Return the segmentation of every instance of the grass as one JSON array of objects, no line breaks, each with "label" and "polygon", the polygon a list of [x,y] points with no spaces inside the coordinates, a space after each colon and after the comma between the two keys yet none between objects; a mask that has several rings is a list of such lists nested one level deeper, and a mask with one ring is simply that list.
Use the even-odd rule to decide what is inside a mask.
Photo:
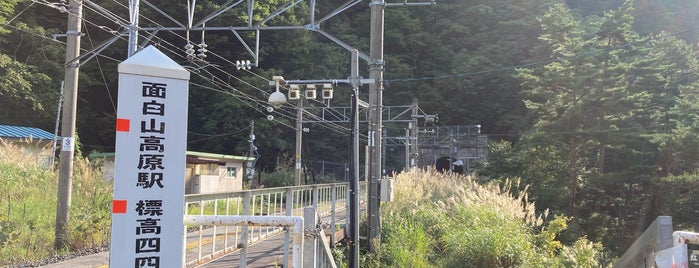
[{"label": "grass", "polygon": [[[535,214],[535,205],[527,200],[526,187],[521,188],[514,180],[501,185],[478,183],[468,177],[424,171],[397,174],[394,183],[394,201],[382,203],[382,240],[376,253],[364,253],[360,258],[360,267],[603,267],[607,264],[601,251],[601,245],[589,241],[582,237],[569,246],[556,240],[559,233],[567,228],[567,218]],[[57,173],[40,165],[20,147],[0,141],[0,266],[38,260],[66,252],[56,252],[53,248],[57,184]],[[69,234],[70,250],[104,245],[109,242],[111,184],[103,179],[100,170],[79,156],[74,163],[73,196]],[[216,214],[224,214],[225,201],[218,201]],[[264,210],[269,206],[269,200],[257,199]],[[204,211],[213,214],[213,202],[205,205]],[[201,207],[190,207],[192,214],[199,214]],[[348,255],[336,249],[333,253],[339,257]],[[231,210],[237,210],[239,205],[231,203]]]},{"label": "grass", "polygon": [[382,203],[382,233],[381,242],[376,253],[365,253],[360,259],[360,267],[605,267],[601,245],[581,238],[572,245],[562,245],[555,237],[566,228],[567,219],[563,217],[550,217],[536,214],[534,204],[528,201],[525,187],[520,188],[517,181],[508,181],[502,185],[477,183],[469,177],[422,170],[398,174],[394,182],[394,201]]},{"label": "grass", "polygon": [[[67,252],[57,252],[53,249],[58,173],[37,163],[36,157],[26,153],[22,146],[0,141],[0,265],[8,265],[39,260]],[[109,241],[110,222],[109,205],[111,199],[112,187],[110,183],[103,180],[101,171],[84,159],[75,158],[74,167],[71,214],[69,225],[69,250],[79,250],[85,248],[106,245]]]}]

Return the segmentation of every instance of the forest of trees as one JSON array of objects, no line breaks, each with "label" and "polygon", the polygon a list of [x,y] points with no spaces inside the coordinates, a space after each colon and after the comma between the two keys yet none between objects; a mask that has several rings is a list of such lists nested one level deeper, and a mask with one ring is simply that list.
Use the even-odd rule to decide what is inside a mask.
[{"label": "forest of trees", "polygon": [[[409,105],[412,98],[418,98],[422,110],[439,116],[439,125],[481,124],[492,142],[490,159],[476,170],[478,176],[494,181],[517,177],[530,186],[530,197],[538,207],[572,219],[562,241],[572,241],[582,236],[602,244],[615,255],[620,255],[649,223],[659,215],[671,215],[677,229],[693,229],[698,219],[699,165],[699,64],[698,60],[699,2],[691,0],[596,0],[574,1],[538,0],[443,0],[430,7],[387,7],[385,13],[385,78],[388,85],[383,95],[384,105]],[[321,35],[306,30],[266,31],[261,37],[259,66],[249,71],[237,70],[232,62],[250,57],[231,32],[189,32],[189,41],[194,44],[206,42],[210,55],[204,60],[188,61],[183,50],[187,42],[183,32],[160,32],[149,41],[193,73],[189,99],[188,149],[238,155],[247,154],[250,121],[255,121],[256,144],[261,157],[257,168],[271,170],[294,155],[292,120],[275,113],[276,120],[268,121],[265,102],[272,89],[267,84],[273,75],[282,75],[288,79],[328,79],[349,77],[349,53]],[[60,37],[52,37],[65,32],[67,15],[56,8],[62,4],[42,1],[5,0],[0,8],[0,81],[0,123],[53,129],[63,70],[65,47]],[[81,61],[77,129],[83,152],[113,152],[117,88],[117,64],[126,58],[126,36],[121,38],[90,60]],[[370,13],[368,3],[357,4],[323,24],[323,30],[368,54]],[[347,131],[318,124],[308,124],[303,159],[347,161]],[[87,52],[125,29],[123,23],[101,16],[94,6],[85,8],[82,47]],[[305,24],[310,10],[307,3],[265,23],[269,25]],[[181,21],[186,21],[186,1],[153,1],[149,2]],[[256,1],[257,23],[288,1]],[[240,24],[248,20],[242,10],[233,10],[208,23]],[[165,23],[168,19],[143,5],[141,25],[155,26]],[[99,1],[98,5],[113,13],[115,18],[128,18],[128,8],[118,1]],[[327,14],[345,1],[318,1],[316,14]],[[200,1],[197,15],[215,10],[224,1]],[[349,90],[338,89],[333,104],[348,106]],[[362,64],[359,72],[366,78],[369,70]]]}]

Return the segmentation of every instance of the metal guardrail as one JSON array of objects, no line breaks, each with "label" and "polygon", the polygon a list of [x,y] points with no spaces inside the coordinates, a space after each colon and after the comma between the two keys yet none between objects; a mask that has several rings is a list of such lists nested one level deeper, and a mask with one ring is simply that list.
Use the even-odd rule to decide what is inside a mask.
[{"label": "metal guardrail", "polygon": [[659,251],[672,247],[673,233],[672,218],[669,216],[659,216],[651,224],[634,242],[621,257],[613,267],[616,268],[644,268],[655,267],[655,254]]},{"label": "metal guardrail", "polygon": [[[332,183],[312,185],[272,188],[208,194],[194,194],[185,196],[185,212],[187,216],[225,215],[288,216],[303,216],[305,206],[315,208],[320,217],[330,217],[330,225],[333,229],[337,226],[336,212],[341,211],[348,211],[349,188],[347,183]],[[205,229],[200,225],[198,226],[199,238],[195,244],[190,243],[186,245],[188,252],[196,252],[196,254],[187,254],[185,261],[186,266],[190,267],[218,257],[236,250],[240,250],[241,267],[245,266],[248,245],[282,232],[285,228],[272,226],[214,226]],[[288,263],[289,257],[289,233],[285,232],[284,263]],[[335,238],[331,234],[331,239]]]}]

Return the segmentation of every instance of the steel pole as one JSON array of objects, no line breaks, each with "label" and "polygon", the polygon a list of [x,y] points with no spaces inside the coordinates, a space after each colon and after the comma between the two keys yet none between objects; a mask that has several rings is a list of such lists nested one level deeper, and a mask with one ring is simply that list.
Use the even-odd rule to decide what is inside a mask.
[{"label": "steel pole", "polygon": [[350,249],[349,268],[355,268],[359,267],[359,201],[360,194],[359,187],[359,161],[358,108],[358,97],[360,84],[358,66],[358,51],[353,49],[351,59],[351,74],[350,81],[352,81],[352,90],[351,99],[352,105],[351,124],[351,167],[352,173],[350,183],[350,228],[349,232],[350,242],[349,241]]},{"label": "steel pole", "polygon": [[412,101],[412,126],[410,130],[410,141],[409,139],[410,157],[409,170],[414,169],[412,168],[418,167],[418,117],[417,119],[418,113],[418,99],[414,98]]},{"label": "steel pole", "polygon": [[139,16],[139,0],[130,0],[129,3],[130,20],[130,24],[128,27],[129,31],[128,48],[128,58],[135,54],[138,49],[138,38]]},{"label": "steel pole", "polygon": [[370,84],[369,89],[369,98],[370,108],[369,112],[370,126],[369,136],[370,158],[370,170],[368,182],[368,203],[369,251],[375,252],[374,245],[380,245],[380,239],[381,230],[380,221],[380,181],[382,174],[382,107],[383,75],[384,66],[383,55],[384,15],[385,2],[382,0],[372,0],[370,4],[371,12],[370,39],[370,57],[369,72],[370,78],[374,83]]}]

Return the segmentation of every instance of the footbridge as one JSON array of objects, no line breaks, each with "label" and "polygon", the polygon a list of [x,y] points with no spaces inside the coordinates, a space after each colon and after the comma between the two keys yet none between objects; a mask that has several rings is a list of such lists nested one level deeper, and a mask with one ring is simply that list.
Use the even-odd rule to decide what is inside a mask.
[{"label": "footbridge", "polygon": [[[219,193],[186,195],[185,200],[186,206],[185,224],[187,225],[185,267],[335,267],[335,262],[330,252],[332,247],[343,238],[347,224],[346,218],[349,204],[349,183],[331,183],[311,185],[249,190]],[[365,190],[365,184],[360,184],[361,193]]]}]

